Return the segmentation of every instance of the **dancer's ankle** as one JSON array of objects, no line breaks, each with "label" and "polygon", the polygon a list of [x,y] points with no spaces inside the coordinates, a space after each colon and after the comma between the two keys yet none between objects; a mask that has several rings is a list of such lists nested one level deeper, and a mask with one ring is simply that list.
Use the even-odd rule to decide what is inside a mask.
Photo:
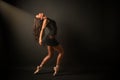
[{"label": "dancer's ankle", "polygon": [[42,67],[44,65],[39,65],[39,67]]},{"label": "dancer's ankle", "polygon": [[57,67],[59,67],[59,65],[54,66]]}]

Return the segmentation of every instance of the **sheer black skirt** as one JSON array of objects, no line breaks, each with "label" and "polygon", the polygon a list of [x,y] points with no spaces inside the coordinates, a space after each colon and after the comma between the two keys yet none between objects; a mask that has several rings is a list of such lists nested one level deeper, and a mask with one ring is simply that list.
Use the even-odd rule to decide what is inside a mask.
[{"label": "sheer black skirt", "polygon": [[45,43],[47,44],[45,45],[51,46],[55,46],[59,45],[59,43],[54,36],[53,38],[47,37]]}]

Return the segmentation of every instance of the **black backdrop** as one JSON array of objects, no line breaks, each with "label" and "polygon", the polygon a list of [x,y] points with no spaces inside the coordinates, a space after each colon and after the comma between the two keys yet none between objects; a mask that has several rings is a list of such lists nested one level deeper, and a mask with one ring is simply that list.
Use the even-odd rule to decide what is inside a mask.
[{"label": "black backdrop", "polygon": [[[3,67],[6,66],[12,67],[19,66],[36,66],[41,60],[45,55],[46,51],[43,46],[41,47],[37,44],[35,42],[32,34],[32,23],[34,15],[38,13],[39,12],[45,12],[45,14],[52,18],[56,20],[58,27],[58,39],[62,45],[65,51],[64,59],[63,60],[62,65],[65,67],[85,67],[83,68],[89,70],[90,67],[91,70],[97,70],[97,68],[103,69],[107,69],[107,71],[113,71],[111,72],[117,71],[119,62],[118,63],[119,55],[119,50],[118,46],[119,42],[118,37],[119,37],[118,24],[118,3],[115,1],[109,0],[109,3],[108,1],[100,0],[70,0],[72,1],[66,0],[51,0],[47,1],[41,0],[2,0],[9,4],[22,10],[25,11],[31,15],[30,22],[28,21],[30,20],[27,21],[31,26],[27,27],[25,31],[19,31],[19,33],[23,33],[18,35],[17,35],[15,31],[11,28],[13,25],[9,23],[9,19],[5,17],[4,13],[0,13],[1,24],[0,25],[0,32],[1,38],[0,36],[1,48],[1,62]],[[21,22],[24,18],[26,17],[21,17]],[[26,24],[22,26],[26,27],[26,25]],[[23,23],[26,23],[25,20]],[[19,38],[24,38],[22,39]],[[40,54],[43,53],[42,55]]]}]

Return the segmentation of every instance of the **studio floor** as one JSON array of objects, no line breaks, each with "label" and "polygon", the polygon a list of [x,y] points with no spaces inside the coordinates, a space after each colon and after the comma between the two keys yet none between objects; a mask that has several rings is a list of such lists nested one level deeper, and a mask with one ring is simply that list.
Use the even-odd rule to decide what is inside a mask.
[{"label": "studio floor", "polygon": [[51,67],[47,68],[49,67],[44,67],[39,73],[35,75],[36,74],[33,74],[35,70],[35,67],[19,67],[12,69],[8,71],[8,80],[112,80],[112,79],[114,80],[112,76],[115,74],[110,71],[107,70],[111,70],[106,67],[104,67],[104,70],[100,70],[103,69],[103,68],[98,68],[97,70],[97,68],[93,70],[91,67],[91,69],[87,69],[87,70],[80,68],[82,69],[78,68],[73,68],[61,69],[57,75],[55,76],[53,76],[53,68]]}]

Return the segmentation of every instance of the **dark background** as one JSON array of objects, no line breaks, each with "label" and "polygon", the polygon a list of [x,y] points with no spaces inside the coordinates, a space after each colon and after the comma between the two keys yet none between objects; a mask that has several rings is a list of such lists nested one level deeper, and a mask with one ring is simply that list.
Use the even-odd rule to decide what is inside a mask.
[{"label": "dark background", "polygon": [[[4,72],[4,68],[9,71],[13,70],[16,67],[33,67],[39,64],[47,52],[46,47],[40,46],[34,41],[34,37],[32,34],[33,17],[39,12],[43,12],[51,18],[55,20],[56,20],[58,28],[58,34],[57,38],[63,46],[65,53],[64,57],[62,61],[62,69],[66,69],[70,68],[72,70],[76,69],[79,71],[89,73],[97,73],[95,74],[101,73],[105,75],[109,73],[111,76],[115,75],[117,76],[118,67],[119,63],[118,58],[119,60],[119,47],[118,49],[119,42],[118,38],[119,38],[118,22],[119,18],[118,7],[119,3],[114,0],[104,1],[106,0],[70,0],[72,1],[66,0],[46,0],[48,1],[42,0],[2,0],[1,3],[2,4],[0,14],[0,20],[1,18],[0,27],[0,33],[1,57],[0,59],[3,72]],[[56,57],[54,57],[46,66],[54,65]],[[9,5],[13,6],[13,9],[12,7],[8,9],[4,6],[3,7],[3,2],[7,3]],[[57,52],[56,54],[53,56],[56,56]]]}]

